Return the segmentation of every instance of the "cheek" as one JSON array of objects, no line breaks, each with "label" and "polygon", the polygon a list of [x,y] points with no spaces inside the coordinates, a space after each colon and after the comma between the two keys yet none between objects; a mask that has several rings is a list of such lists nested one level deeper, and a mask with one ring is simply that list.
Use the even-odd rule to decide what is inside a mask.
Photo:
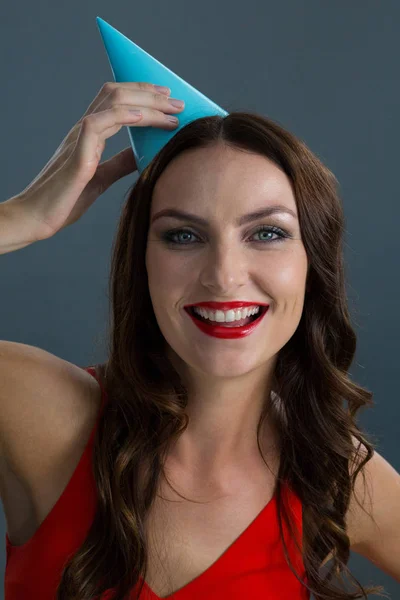
[{"label": "cheek", "polygon": [[168,250],[161,241],[152,241],[148,243],[146,253],[146,267],[149,275],[165,276],[165,278],[174,277],[180,273],[190,270],[191,266],[190,260],[188,258],[184,258],[183,253],[179,253],[179,251]]},{"label": "cheek", "polygon": [[288,264],[276,271],[275,277],[276,285],[282,288],[282,292],[285,292],[289,295],[297,295],[303,289],[306,273],[300,264]]},{"label": "cheek", "polygon": [[299,290],[306,278],[307,272],[308,262],[304,247],[298,246],[284,253],[281,253],[275,257],[276,259],[274,263],[276,267],[274,271],[279,282],[288,289],[293,288],[294,291]]},{"label": "cheek", "polygon": [[303,293],[307,272],[307,262],[302,255],[290,252],[285,254],[281,253],[268,256],[267,259],[257,261],[251,268],[251,272],[256,276],[262,278],[263,284],[268,290],[278,298],[296,296]]},{"label": "cheek", "polygon": [[151,292],[162,292],[164,296],[170,295],[170,291],[174,296],[179,295],[179,290],[187,283],[190,276],[193,278],[193,269],[189,268],[188,262],[171,252],[169,252],[160,246],[160,242],[148,244],[146,255],[146,264],[149,286]]},{"label": "cheek", "polygon": [[307,269],[307,264],[300,260],[282,264],[280,269],[275,272],[274,281],[270,280],[271,289],[274,291],[277,308],[276,315],[284,336],[291,336],[297,327],[302,315],[304,305]]}]

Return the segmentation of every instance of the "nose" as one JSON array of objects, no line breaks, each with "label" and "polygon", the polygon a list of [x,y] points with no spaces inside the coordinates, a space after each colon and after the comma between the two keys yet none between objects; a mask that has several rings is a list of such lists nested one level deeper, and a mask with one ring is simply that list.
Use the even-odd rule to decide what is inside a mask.
[{"label": "nose", "polygon": [[232,244],[221,244],[217,248],[209,250],[204,256],[204,264],[200,266],[199,281],[203,287],[211,289],[219,297],[231,297],[235,295],[235,290],[246,285],[248,281],[249,273],[248,275],[249,263],[244,254],[243,248],[239,249],[232,248]]}]

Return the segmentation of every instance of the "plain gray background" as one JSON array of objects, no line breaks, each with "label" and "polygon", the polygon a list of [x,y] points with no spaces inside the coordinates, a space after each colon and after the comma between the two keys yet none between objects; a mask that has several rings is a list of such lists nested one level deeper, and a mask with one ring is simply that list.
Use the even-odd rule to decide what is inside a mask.
[{"label": "plain gray background", "polygon": [[[350,307],[358,337],[357,355],[350,371],[354,380],[374,392],[375,407],[359,416],[361,426],[378,437],[378,451],[400,472],[399,430],[400,407],[398,387],[400,207],[398,198],[399,152],[399,38],[400,4],[397,0],[265,1],[204,0],[199,3],[183,1],[111,2],[84,0],[4,3],[0,11],[1,89],[1,201],[23,190],[45,165],[75,122],[81,117],[105,81],[114,81],[95,19],[98,15],[227,110],[255,110],[275,120],[305,141],[336,175],[340,182],[347,227],[345,246]],[[107,312],[107,283],[111,245],[124,196],[137,177],[134,173],[113,185],[77,223],[50,239],[0,257],[0,338],[38,346],[82,367],[105,359],[104,335]],[[383,584],[394,600],[399,597],[400,585],[362,557],[352,554],[349,566],[362,584]],[[125,127],[107,143],[104,160],[130,144]],[[5,568],[5,520],[1,512],[0,531],[3,541],[0,568]]]}]

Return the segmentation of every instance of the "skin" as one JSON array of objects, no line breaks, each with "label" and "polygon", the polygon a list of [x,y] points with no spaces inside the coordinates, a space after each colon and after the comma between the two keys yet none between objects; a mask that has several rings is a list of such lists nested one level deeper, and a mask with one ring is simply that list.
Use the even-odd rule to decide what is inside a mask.
[{"label": "skin", "polygon": [[[175,444],[169,460],[183,472],[193,474],[197,481],[212,481],[221,489],[227,489],[234,473],[243,472],[260,456],[256,439],[256,428],[265,398],[273,388],[273,374],[279,350],[287,343],[297,329],[303,310],[308,264],[305,248],[302,241],[295,198],[287,175],[265,157],[219,144],[212,147],[190,150],[173,160],[158,180],[153,193],[146,254],[149,289],[157,322],[166,341],[166,351],[189,389],[187,412],[190,418],[188,427]],[[241,339],[220,339],[208,336],[198,329],[184,310],[185,305],[202,301],[230,301],[235,299],[269,304],[269,310],[260,324],[251,334]],[[238,227],[235,222],[240,215],[275,204],[284,205],[295,212],[296,217],[283,213],[275,214]],[[164,208],[174,208],[190,212],[208,219],[209,227],[170,217],[162,217],[152,222],[153,216]],[[281,227],[293,236],[280,241],[276,233],[255,232],[260,225]],[[161,239],[163,233],[178,228],[190,229],[191,234],[181,232],[172,236],[182,245],[169,245]],[[267,421],[262,438],[268,446],[276,444],[276,434]]]}]

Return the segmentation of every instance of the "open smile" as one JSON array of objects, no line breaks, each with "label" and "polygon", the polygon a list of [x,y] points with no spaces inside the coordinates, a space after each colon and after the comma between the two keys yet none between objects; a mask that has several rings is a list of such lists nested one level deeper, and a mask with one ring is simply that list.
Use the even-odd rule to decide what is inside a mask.
[{"label": "open smile", "polygon": [[204,333],[213,337],[228,339],[233,339],[246,336],[253,332],[255,329],[261,322],[270,307],[268,306],[260,306],[258,313],[246,318],[238,321],[226,322],[219,322],[213,321],[201,316],[193,310],[193,306],[189,307],[185,307],[185,310],[198,328]]}]

